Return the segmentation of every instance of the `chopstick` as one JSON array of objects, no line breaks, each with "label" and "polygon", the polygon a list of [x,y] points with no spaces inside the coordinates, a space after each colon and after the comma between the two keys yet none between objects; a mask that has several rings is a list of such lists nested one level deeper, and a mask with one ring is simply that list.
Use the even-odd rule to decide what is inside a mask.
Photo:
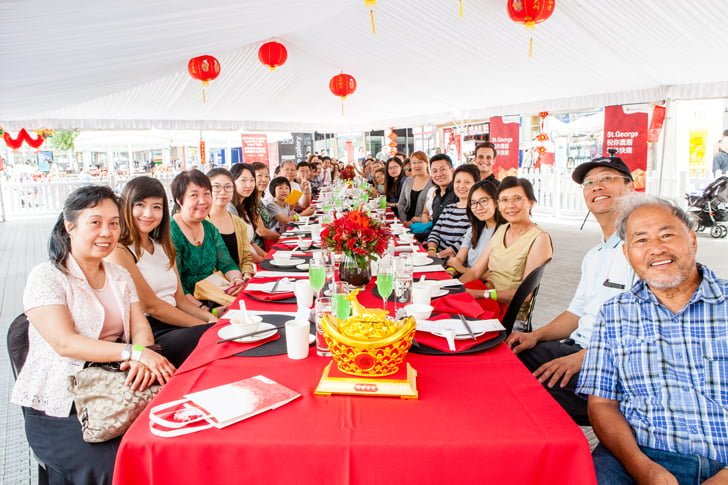
[{"label": "chopstick", "polygon": [[280,283],[281,279],[277,279],[274,283],[274,284],[271,290],[271,293],[275,293],[276,290],[279,283]]},{"label": "chopstick", "polygon": [[268,332],[274,329],[279,330],[285,326],[283,325],[277,325],[272,328],[268,328],[262,329],[256,331],[241,335],[220,340],[217,342],[218,344],[235,340],[255,335],[262,333]]},{"label": "chopstick", "polygon": [[477,340],[470,326],[467,321],[462,314],[457,315],[461,321],[472,338],[473,340]]}]

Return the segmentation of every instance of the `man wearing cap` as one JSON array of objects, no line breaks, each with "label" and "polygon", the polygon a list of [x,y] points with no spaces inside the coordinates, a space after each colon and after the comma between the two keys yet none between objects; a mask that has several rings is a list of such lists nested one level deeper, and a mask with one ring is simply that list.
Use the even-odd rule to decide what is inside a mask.
[{"label": "man wearing cap", "polygon": [[623,242],[616,231],[617,203],[619,198],[634,190],[632,175],[623,161],[617,157],[602,157],[577,166],[572,175],[573,180],[582,186],[586,205],[601,227],[603,237],[601,242],[590,250],[582,260],[580,280],[575,294],[568,308],[544,326],[530,333],[514,332],[506,339],[507,344],[578,425],[589,425],[585,399],[575,393],[578,376],[591,335],[593,325],[602,303],[613,296],[630,289],[635,279],[634,272],[625,258],[622,249]]},{"label": "man wearing cap", "polygon": [[644,193],[623,198],[616,228],[624,241],[624,253],[640,279],[630,290],[607,300],[598,314],[577,386],[577,392],[588,396],[589,415],[600,444],[592,453],[598,482],[613,484],[643,483],[658,484],[728,484],[728,281],[719,278],[708,268],[696,262],[697,240],[691,215],[668,201]]}]

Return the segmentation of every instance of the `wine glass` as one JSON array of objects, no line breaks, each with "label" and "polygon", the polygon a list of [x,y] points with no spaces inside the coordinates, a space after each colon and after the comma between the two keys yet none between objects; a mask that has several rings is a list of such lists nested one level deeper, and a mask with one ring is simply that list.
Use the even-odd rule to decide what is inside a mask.
[{"label": "wine glass", "polygon": [[317,298],[321,297],[321,293],[326,281],[326,267],[320,253],[316,253],[311,259],[309,265],[309,279],[311,286],[316,293]]},{"label": "wine glass", "polygon": [[386,309],[386,303],[393,290],[394,282],[394,266],[391,256],[385,256],[378,261],[377,278],[376,283],[377,289],[383,301],[383,308]]}]

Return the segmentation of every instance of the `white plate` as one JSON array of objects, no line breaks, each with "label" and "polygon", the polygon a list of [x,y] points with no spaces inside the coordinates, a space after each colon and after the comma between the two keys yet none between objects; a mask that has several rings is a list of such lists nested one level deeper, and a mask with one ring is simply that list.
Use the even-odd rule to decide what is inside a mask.
[{"label": "white plate", "polygon": [[305,260],[303,259],[292,258],[286,261],[282,261],[273,259],[270,260],[270,263],[274,266],[287,268],[296,266],[305,262]]},{"label": "white plate", "polygon": [[291,232],[294,234],[306,234],[311,233],[311,229],[305,229],[297,227],[291,230],[290,232]]},{"label": "white plate", "polygon": [[436,298],[447,295],[449,293],[447,290],[443,289],[439,289],[437,290],[432,292],[431,294],[431,298]]},{"label": "white plate", "polygon": [[309,268],[309,264],[307,263],[304,263],[296,265],[296,268],[300,270],[307,271]]},{"label": "white plate", "polygon": [[[430,321],[431,324],[435,324],[439,327],[444,328],[451,328],[458,332],[463,332],[464,328],[462,322],[458,319],[444,319],[442,320],[436,320]],[[473,338],[466,332],[464,333],[456,333],[454,339],[457,340],[467,340]],[[434,335],[446,338],[444,334],[436,330],[432,330],[430,333]],[[476,338],[482,335],[487,332],[478,332],[474,331],[473,333]]]},{"label": "white plate", "polygon": [[425,266],[430,264],[433,263],[433,259],[432,259],[428,257],[421,261],[415,262],[413,260],[413,266]]},{"label": "white plate", "polygon": [[[254,342],[268,338],[276,334],[279,330],[273,325],[268,323],[262,322],[259,327],[260,331],[269,327],[269,331],[246,337],[234,340],[235,342],[244,343],[249,343]],[[225,339],[235,336],[238,331],[230,325],[226,325],[218,330],[218,337]]]}]

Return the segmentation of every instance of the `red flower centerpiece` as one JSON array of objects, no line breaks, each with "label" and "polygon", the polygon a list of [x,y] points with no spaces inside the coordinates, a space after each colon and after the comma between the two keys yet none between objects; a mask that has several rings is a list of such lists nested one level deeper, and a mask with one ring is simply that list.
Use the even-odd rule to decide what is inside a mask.
[{"label": "red flower centerpiece", "polygon": [[383,254],[387,247],[392,234],[380,221],[373,220],[360,208],[346,214],[323,226],[321,237],[323,246],[335,252],[342,252],[345,257],[341,264],[339,274],[341,280],[346,281],[355,286],[363,286],[371,279],[370,261]]},{"label": "red flower centerpiece", "polygon": [[355,169],[352,165],[348,165],[343,169],[342,169],[339,175],[343,180],[350,181],[354,179],[356,175]]}]

